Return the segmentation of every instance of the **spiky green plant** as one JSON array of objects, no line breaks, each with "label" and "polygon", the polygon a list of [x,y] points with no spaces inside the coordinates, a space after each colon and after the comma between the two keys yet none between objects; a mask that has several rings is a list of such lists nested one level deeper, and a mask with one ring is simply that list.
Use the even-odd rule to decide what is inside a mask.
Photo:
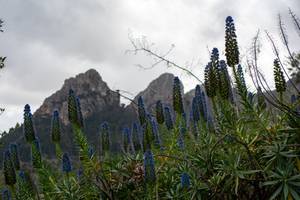
[{"label": "spiky green plant", "polygon": [[34,199],[35,195],[35,193],[34,184],[32,179],[27,171],[20,171],[17,178],[17,199]]},{"label": "spiky green plant", "polygon": [[216,72],[211,62],[210,62],[206,65],[205,70],[205,79],[204,85],[205,83],[205,89],[208,97],[213,98],[216,96],[217,92],[218,81],[217,76],[215,72]]},{"label": "spiky green plant", "polygon": [[61,142],[60,141],[61,136],[61,132],[59,116],[59,112],[56,110],[55,112],[54,110],[52,117],[51,134],[52,142],[57,143]]},{"label": "spiky green plant", "polygon": [[179,115],[182,115],[180,114],[184,113],[183,102],[182,98],[182,94],[181,83],[178,77],[176,77],[174,78],[173,87],[173,107],[175,112]]},{"label": "spiky green plant", "polygon": [[76,97],[76,101],[77,107],[78,116],[77,119],[78,117],[78,122],[79,126],[83,128],[84,126],[83,115],[81,110],[81,106],[79,97]]},{"label": "spiky green plant", "polygon": [[230,79],[227,68],[226,62],[223,60],[220,61],[218,72],[219,70],[219,83],[220,95],[223,99],[232,101],[231,100],[233,99],[232,95],[232,91],[231,86]]},{"label": "spiky green plant", "polygon": [[159,124],[163,124],[165,120],[164,115],[163,105],[161,101],[160,100],[156,102],[156,119]]},{"label": "spiky green plant", "polygon": [[31,112],[30,107],[27,103],[24,108],[24,119],[23,130],[25,138],[28,143],[32,143],[35,139],[35,131],[33,125],[32,115]]},{"label": "spiky green plant", "polygon": [[68,103],[68,117],[70,122],[74,124],[79,125],[79,121],[78,116],[79,116],[78,111],[78,104],[76,96],[73,90],[71,89],[69,90]]},{"label": "spiky green plant", "polygon": [[110,128],[107,122],[103,122],[100,126],[100,154],[103,155],[110,150]]},{"label": "spiky green plant", "polygon": [[9,146],[10,156],[14,166],[15,170],[20,170],[20,164],[19,153],[17,144],[10,144]]},{"label": "spiky green plant", "polygon": [[146,183],[153,183],[156,179],[155,167],[154,162],[153,154],[152,154],[151,150],[146,150],[146,152],[144,154],[144,167],[145,175],[144,173]]},{"label": "spiky green plant", "polygon": [[239,51],[238,47],[236,31],[233,19],[230,15],[226,18],[225,35],[225,54],[228,66],[233,67],[238,64],[239,64]]},{"label": "spiky green plant", "polygon": [[143,98],[140,96],[139,95],[138,102],[138,117],[139,115],[140,124],[143,125],[146,123],[146,110],[144,105]]},{"label": "spiky green plant", "polygon": [[16,174],[13,161],[12,162],[11,154],[7,149],[4,153],[3,160],[3,169],[5,181],[5,184],[12,187],[13,186],[16,184]]},{"label": "spiky green plant", "polygon": [[286,90],[286,83],[285,78],[281,69],[278,59],[275,59],[274,62],[274,67],[273,72],[274,70],[274,76],[275,86],[276,90],[279,94],[281,101],[283,100],[283,92],[287,91]]},{"label": "spiky green plant", "polygon": [[41,153],[40,144],[38,140],[36,139],[32,142],[31,149],[31,159],[33,168],[34,168],[38,169],[42,167],[42,157]]}]

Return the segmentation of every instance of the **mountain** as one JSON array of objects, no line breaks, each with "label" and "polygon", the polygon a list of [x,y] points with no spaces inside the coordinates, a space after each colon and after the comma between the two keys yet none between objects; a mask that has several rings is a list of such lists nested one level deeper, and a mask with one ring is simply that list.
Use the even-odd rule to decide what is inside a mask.
[{"label": "mountain", "polygon": [[[70,78],[65,80],[63,86],[53,94],[44,100],[41,106],[37,109],[33,115],[34,124],[37,138],[40,140],[42,153],[49,159],[53,158],[55,154],[54,147],[51,141],[50,133],[51,127],[51,120],[53,111],[58,110],[60,114],[61,126],[61,140],[62,150],[72,155],[77,154],[73,140],[73,136],[68,119],[67,106],[67,101],[69,89],[73,89],[80,100],[83,115],[85,124],[84,130],[90,144],[97,149],[99,145],[99,130],[100,124],[104,121],[109,122],[112,130],[114,139],[113,150],[120,151],[121,128],[125,126],[131,126],[132,122],[137,121],[136,109],[136,105],[132,103],[125,107],[120,104],[120,96],[117,92],[112,91],[96,70],[91,69],[83,73],[79,74],[75,77]],[[143,96],[146,107],[150,111],[154,111],[153,107],[158,99],[167,105],[172,105],[172,92],[174,75],[169,73],[164,73],[149,84],[147,88],[141,92],[133,99],[136,104],[139,96]],[[22,125],[0,139],[0,154],[9,144],[13,142],[19,145],[22,160],[30,160],[30,147],[26,143],[23,136],[23,125]]]},{"label": "mountain", "polygon": [[[91,69],[86,72],[79,74],[75,77],[66,79],[61,89],[56,92],[46,99],[33,115],[34,125],[35,125],[36,135],[41,143],[41,148],[43,153],[50,158],[55,155],[54,147],[51,141],[50,136],[51,120],[53,111],[58,109],[60,115],[62,134],[61,142],[63,151],[69,152],[71,154],[76,154],[76,149],[74,146],[72,132],[68,121],[67,106],[67,101],[69,90],[72,88],[80,99],[83,116],[85,120],[85,132],[89,140],[93,146],[97,147],[98,133],[98,129],[101,122],[106,121],[110,122],[113,130],[122,123],[121,121],[124,112],[124,108],[120,106],[120,98],[119,94],[111,90],[108,86],[102,79],[98,72],[93,69]],[[2,137],[0,140],[1,145],[0,152],[7,147],[9,143],[14,142],[18,144],[20,148],[21,157],[27,160],[30,158],[30,150],[29,145],[26,145],[23,135],[23,125],[12,132]]]},{"label": "mountain", "polygon": [[[147,88],[142,91],[134,98],[134,102],[137,102],[139,96],[142,96],[144,101],[145,106],[148,112],[152,113],[153,115],[155,112],[155,106],[157,101],[160,100],[164,105],[171,106],[172,108],[173,102],[173,81],[175,77],[173,74],[169,73],[164,73],[150,83],[147,87]],[[184,104],[185,110],[188,111],[191,105],[192,99],[194,95],[194,90],[192,90],[184,94],[184,88],[182,83],[181,85],[183,94]],[[137,106],[135,103],[131,103],[131,104],[127,106],[127,112],[132,112],[136,113],[137,111]]]},{"label": "mountain", "polygon": [[90,117],[93,113],[102,111],[108,107],[118,107],[120,104],[120,99],[119,94],[112,91],[102,79],[98,72],[93,69],[91,69],[86,72],[78,75],[76,77],[67,79],[64,83],[62,88],[46,99],[40,108],[33,114],[37,117],[47,117],[51,116],[54,110],[59,110],[61,120],[64,125],[68,125],[67,100],[68,94],[70,89],[73,89],[76,93],[76,94],[80,99],[82,110],[83,117],[86,118]]}]

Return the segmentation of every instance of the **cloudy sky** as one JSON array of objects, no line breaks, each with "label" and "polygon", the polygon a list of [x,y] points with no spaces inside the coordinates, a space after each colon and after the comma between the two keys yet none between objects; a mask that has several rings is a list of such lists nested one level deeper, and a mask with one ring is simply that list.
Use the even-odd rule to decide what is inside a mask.
[{"label": "cloudy sky", "polygon": [[[5,113],[0,116],[0,130],[6,130],[17,122],[22,122],[23,106],[28,102],[34,110],[42,104],[43,100],[61,87],[65,79],[92,68],[97,69],[102,77],[112,89],[119,89],[129,91],[134,95],[145,88],[149,82],[162,73],[168,71],[180,76],[185,86],[186,91],[192,88],[198,82],[178,70],[167,68],[164,64],[149,70],[141,70],[136,64],[150,66],[153,60],[142,54],[126,54],[125,51],[132,48],[128,37],[140,38],[145,35],[150,43],[155,43],[155,49],[159,52],[166,52],[172,44],[176,46],[168,58],[180,65],[186,66],[202,79],[203,69],[209,58],[208,50],[214,47],[218,47],[223,55],[224,47],[224,19],[230,14],[235,20],[240,49],[245,62],[245,55],[257,30],[267,30],[272,33],[276,41],[280,44],[278,37],[277,14],[281,13],[289,34],[289,42],[296,51],[300,41],[288,15],[288,7],[292,8],[295,14],[300,15],[300,0],[294,0],[152,0],[29,0],[0,0],[0,17],[5,21],[4,32],[0,34],[0,55],[7,56],[6,68],[0,72],[0,106],[6,108]],[[267,75],[268,80],[272,83],[272,63],[274,58],[270,45],[262,33],[262,53],[260,63],[263,72]]]}]

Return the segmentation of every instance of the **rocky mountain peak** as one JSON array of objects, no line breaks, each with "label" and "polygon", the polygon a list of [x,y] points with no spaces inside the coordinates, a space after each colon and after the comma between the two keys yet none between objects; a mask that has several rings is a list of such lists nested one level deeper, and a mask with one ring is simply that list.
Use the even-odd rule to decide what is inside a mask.
[{"label": "rocky mountain peak", "polygon": [[40,117],[48,117],[52,114],[54,110],[58,110],[63,123],[66,124],[68,123],[67,108],[67,101],[69,90],[73,89],[76,94],[80,99],[80,104],[81,102],[83,116],[87,117],[91,115],[95,112],[99,112],[105,108],[112,106],[119,106],[120,100],[119,96],[116,92],[111,91],[107,84],[102,79],[98,72],[94,69],[89,69],[89,70],[74,77],[66,79],[61,89],[56,92],[45,100],[41,107],[36,111],[34,115]]},{"label": "rocky mountain peak", "polygon": [[[137,102],[138,97],[141,96],[143,97],[144,103],[149,112],[150,111],[155,107],[155,103],[159,100],[160,100],[164,103],[169,104],[172,102],[172,92],[174,75],[170,73],[164,73],[154,80],[148,85],[146,89],[141,92],[135,97],[134,101]],[[135,106],[132,102],[128,107],[127,109],[131,109],[135,110]]]}]

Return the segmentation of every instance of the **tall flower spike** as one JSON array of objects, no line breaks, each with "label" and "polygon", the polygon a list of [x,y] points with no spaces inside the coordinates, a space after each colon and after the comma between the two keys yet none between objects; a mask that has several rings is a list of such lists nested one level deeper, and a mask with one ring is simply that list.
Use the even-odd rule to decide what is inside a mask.
[{"label": "tall flower spike", "polygon": [[278,59],[275,59],[274,62],[274,76],[276,91],[279,93],[281,93],[285,91],[286,89],[286,83],[284,75],[280,67],[280,65]]},{"label": "tall flower spike", "polygon": [[69,90],[68,103],[68,116],[69,120],[72,124],[76,124],[79,125],[78,122],[78,111],[77,104],[78,106],[75,94],[73,90],[71,89]]},{"label": "tall flower spike", "polygon": [[76,97],[77,108],[78,116],[78,124],[80,127],[84,127],[84,122],[82,113],[81,108],[80,100],[79,97]]},{"label": "tall flower spike", "polygon": [[193,119],[196,123],[197,122],[201,119],[200,118],[199,106],[197,97],[193,97],[192,104],[192,113]]},{"label": "tall flower spike", "polygon": [[239,64],[237,69],[237,73],[238,77],[237,86],[238,88],[240,93],[247,94],[247,89],[244,76],[243,70],[240,64]]},{"label": "tall flower spike", "polygon": [[100,127],[100,149],[101,147],[100,152],[101,150],[100,154],[103,155],[104,155],[104,152],[109,151],[110,147],[110,130],[109,126],[107,122],[103,122]]},{"label": "tall flower spike", "polygon": [[140,148],[144,153],[144,136],[145,138],[144,134],[145,134],[144,126],[140,126],[137,122],[138,137],[140,146]]},{"label": "tall flower spike", "polygon": [[227,63],[230,67],[234,67],[232,66],[239,64],[239,52],[238,48],[237,37],[235,31],[235,26],[233,20],[231,16],[229,16],[226,18],[225,37],[225,54],[227,62]]},{"label": "tall flower spike", "polygon": [[230,81],[229,74],[227,68],[226,62],[223,60],[220,61],[219,70],[219,83],[220,95],[223,99],[232,100],[232,93]]},{"label": "tall flower spike", "polygon": [[10,144],[9,146],[10,156],[11,154],[11,159],[13,163],[15,170],[20,170],[20,166],[19,153],[18,148],[16,144]]},{"label": "tall flower spike", "polygon": [[59,143],[60,141],[61,132],[60,125],[59,117],[59,113],[56,109],[53,113],[52,119],[51,132],[51,137],[53,142],[55,143]]},{"label": "tall flower spike", "polygon": [[140,142],[141,141],[139,135],[140,134],[139,131],[140,131],[137,123],[134,122],[132,125],[131,133],[132,137],[133,146],[134,150],[138,150],[141,149]]},{"label": "tall flower spike", "polygon": [[130,128],[126,127],[123,130],[123,140],[124,148],[125,152],[132,153],[134,153],[133,143],[132,141],[132,137],[131,133]]},{"label": "tall flower spike", "polygon": [[146,123],[146,111],[143,100],[142,96],[139,96],[138,99],[138,112],[139,116],[140,124],[143,125]]},{"label": "tall flower spike", "polygon": [[181,175],[181,187],[186,189],[187,188],[191,187],[190,186],[190,179],[189,175],[185,172],[184,171]]},{"label": "tall flower spike", "polygon": [[35,139],[32,144],[31,147],[31,155],[32,163],[33,167],[37,169],[42,167],[42,159],[40,147],[39,141],[36,139]]},{"label": "tall flower spike", "polygon": [[213,48],[212,50],[211,57],[211,75],[209,76],[214,76],[210,78],[212,78],[211,83],[215,84],[216,87],[214,88],[210,88],[216,90],[218,93],[220,89],[219,81],[220,83],[219,67],[220,69],[219,56],[219,52],[217,48]]},{"label": "tall flower spike", "polygon": [[154,137],[154,145],[158,147],[160,147],[161,143],[160,136],[159,137],[159,132],[158,125],[155,119],[154,118],[151,120],[152,128],[152,133]]},{"label": "tall flower spike", "polygon": [[10,152],[7,149],[4,153],[3,170],[4,174],[5,182],[6,185],[13,186],[16,182],[16,174],[13,163],[12,161]]},{"label": "tall flower spike", "polygon": [[184,137],[186,129],[184,127],[180,126],[179,131],[179,135],[177,143],[178,141],[178,147],[182,150],[184,150],[185,147],[184,142]]},{"label": "tall flower spike", "polygon": [[35,133],[33,125],[32,115],[31,112],[30,107],[27,103],[24,108],[24,123],[23,128],[24,126],[23,130],[25,138],[28,143],[31,143],[34,139],[35,141]]},{"label": "tall flower spike", "polygon": [[198,136],[198,130],[197,125],[194,120],[193,117],[193,111],[190,112],[189,128],[190,130],[193,134],[196,139]]},{"label": "tall flower spike", "polygon": [[144,151],[149,150],[151,149],[151,145],[153,140],[153,136],[152,131],[151,121],[147,120],[145,124],[143,126],[143,141],[142,139],[143,145],[143,151],[146,152]]},{"label": "tall flower spike", "polygon": [[163,124],[165,120],[164,117],[163,106],[160,100],[156,102],[156,119],[159,124]]},{"label": "tall flower spike", "polygon": [[211,62],[209,62],[206,67],[205,70],[205,81],[204,83],[207,94],[208,97],[212,98],[216,96],[218,82],[217,77],[215,71]]},{"label": "tall flower spike", "polygon": [[18,175],[18,182],[17,180],[18,186],[18,195],[24,199],[33,199],[34,193],[34,187],[33,182],[28,172],[22,171],[20,171]]},{"label": "tall flower spike", "polygon": [[152,150],[146,150],[146,152],[144,154],[144,171],[145,175],[144,173],[146,183],[151,183],[155,182],[156,178],[155,172],[155,168],[153,155],[151,151]]},{"label": "tall flower spike", "polygon": [[184,111],[183,104],[182,96],[181,85],[180,81],[178,77],[176,77],[174,78],[173,89],[173,104],[174,110],[177,114],[181,115]]},{"label": "tall flower spike", "polygon": [[122,133],[123,131],[123,147],[125,152],[128,152],[129,151],[130,143],[130,131],[128,127],[124,127]]},{"label": "tall flower spike", "polygon": [[4,200],[11,200],[11,194],[9,190],[8,189],[4,189],[2,190],[1,199]]},{"label": "tall flower spike", "polygon": [[165,107],[164,109],[165,119],[165,123],[168,130],[170,130],[174,128],[172,116],[170,110],[170,108],[169,107]]},{"label": "tall flower spike", "polygon": [[196,103],[199,108],[198,108],[199,110],[199,112],[203,118],[204,116],[204,111],[203,102],[202,91],[200,85],[196,85],[195,90],[195,97],[197,102]]},{"label": "tall flower spike", "polygon": [[71,162],[69,157],[67,153],[64,153],[62,159],[62,171],[66,173],[67,173],[71,172],[72,168]]},{"label": "tall flower spike", "polygon": [[204,114],[204,118],[207,122],[208,118],[208,110],[207,105],[206,96],[204,91],[202,91],[202,98],[203,108]]}]

